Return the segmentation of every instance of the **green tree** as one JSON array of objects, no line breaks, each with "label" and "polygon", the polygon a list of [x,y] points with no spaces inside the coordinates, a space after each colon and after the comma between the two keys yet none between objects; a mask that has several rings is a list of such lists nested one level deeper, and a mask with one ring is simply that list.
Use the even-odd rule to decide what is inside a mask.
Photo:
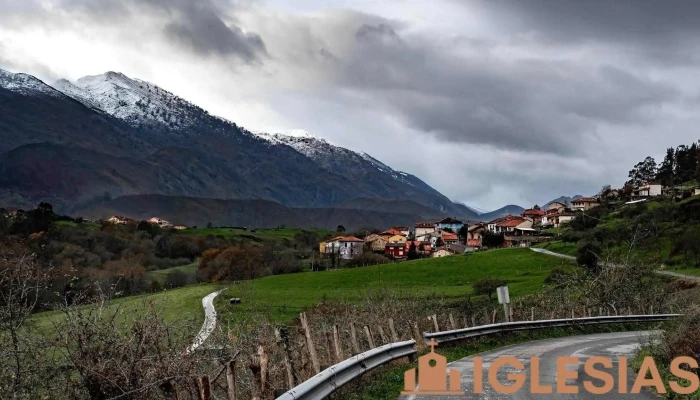
[{"label": "green tree", "polygon": [[668,186],[675,184],[675,178],[674,174],[676,162],[675,156],[675,152],[673,148],[668,148],[665,157],[663,161],[660,165],[657,172],[656,179],[658,181],[663,185]]},{"label": "green tree", "polygon": [[492,299],[493,295],[498,287],[506,285],[507,281],[503,279],[489,276],[476,281],[471,285],[475,294],[480,295],[487,295],[490,301]]},{"label": "green tree", "polygon": [[598,242],[583,242],[577,249],[577,255],[576,259],[578,264],[583,266],[590,272],[596,274],[600,272],[600,262],[601,248]]},{"label": "green tree", "polygon": [[629,171],[628,177],[630,178],[626,183],[636,187],[640,185],[645,181],[653,180],[656,176],[657,172],[657,166],[655,161],[653,157],[647,156],[645,160],[636,164],[633,169]]},{"label": "green tree", "polygon": [[418,255],[417,248],[415,242],[416,241],[412,241],[409,247],[409,250],[407,254],[407,258],[410,260],[413,260],[419,258],[419,253]]}]

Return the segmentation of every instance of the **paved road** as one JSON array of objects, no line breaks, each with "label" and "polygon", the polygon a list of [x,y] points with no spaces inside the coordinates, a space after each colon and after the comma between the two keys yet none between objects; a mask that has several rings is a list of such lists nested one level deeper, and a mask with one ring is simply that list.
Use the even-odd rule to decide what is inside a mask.
[{"label": "paved road", "polygon": [[[668,271],[658,270],[654,272],[659,275],[663,275],[681,279],[692,281],[700,282],[700,276],[687,275],[679,273]],[[553,256],[570,260],[575,260],[576,258],[572,256],[562,254],[553,252],[545,249],[531,247],[530,249],[536,252]]]},{"label": "paved road", "polygon": [[[618,394],[617,383],[614,389],[607,395],[593,395],[586,393],[583,387],[583,380],[593,380],[584,373],[584,361],[593,356],[603,356],[616,360],[620,357],[632,357],[641,342],[645,340],[651,332],[625,332],[617,333],[586,335],[536,341],[510,346],[479,354],[486,368],[492,361],[501,356],[515,356],[525,365],[524,373],[528,376],[521,392],[509,395],[497,393],[488,384],[487,371],[484,367],[484,393],[478,394],[473,393],[473,376],[474,360],[473,356],[448,364],[448,368],[460,370],[462,390],[466,390],[466,394],[461,396],[400,396],[399,400],[444,400],[469,399],[516,399],[520,400],[539,399],[637,399],[659,399],[649,392],[643,392],[639,394]],[[567,381],[569,385],[579,386],[579,394],[563,395],[556,394],[538,395],[529,394],[530,380],[530,359],[535,356],[540,357],[540,384],[556,388],[556,358],[564,356],[579,357],[579,366],[571,365],[566,369],[578,371],[578,379]],[[504,367],[499,370],[499,382],[508,382],[506,374],[519,371]],[[614,376],[618,376],[618,366],[616,362],[608,372]],[[630,370],[628,381],[628,391],[634,381],[634,375]],[[594,380],[594,384],[601,385],[600,381]],[[595,369],[602,369],[599,364]],[[435,350],[439,353],[439,347]]]},{"label": "paved road", "polygon": [[213,303],[214,299],[225,289],[223,289],[216,292],[214,292],[206,296],[202,299],[202,303],[205,313],[205,319],[202,328],[194,340],[192,345],[186,351],[188,354],[195,350],[204,343],[216,326],[217,319],[216,316],[216,312]]}]

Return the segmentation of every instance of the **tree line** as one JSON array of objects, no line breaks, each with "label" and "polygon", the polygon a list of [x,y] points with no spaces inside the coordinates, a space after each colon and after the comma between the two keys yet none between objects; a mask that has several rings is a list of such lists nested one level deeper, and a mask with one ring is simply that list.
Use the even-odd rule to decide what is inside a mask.
[{"label": "tree line", "polygon": [[663,161],[659,165],[653,157],[649,156],[638,163],[629,171],[627,185],[635,187],[640,185],[645,181],[656,181],[665,186],[670,186],[685,183],[694,180],[700,180],[700,147],[697,143],[693,143],[689,146],[684,144],[680,145],[675,148],[668,148]]}]

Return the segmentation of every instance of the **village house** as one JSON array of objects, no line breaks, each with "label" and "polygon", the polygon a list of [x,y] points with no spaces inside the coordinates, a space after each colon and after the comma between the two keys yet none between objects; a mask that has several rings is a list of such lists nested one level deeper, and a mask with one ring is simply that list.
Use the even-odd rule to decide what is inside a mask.
[{"label": "village house", "polygon": [[432,247],[430,243],[428,242],[411,241],[407,241],[405,244],[405,250],[407,255],[408,252],[412,244],[415,244],[416,248],[416,252],[420,255],[429,255],[432,251]]},{"label": "village house", "polygon": [[505,233],[503,234],[513,233],[519,228],[532,228],[533,223],[532,221],[522,217],[514,217],[496,224],[496,233]]},{"label": "village house", "polygon": [[406,257],[407,252],[406,248],[405,243],[387,243],[385,247],[385,255],[398,259]]},{"label": "village house", "polygon": [[187,229],[187,226],[179,224],[178,225],[174,225],[173,228],[177,230],[183,230]]},{"label": "village house", "polygon": [[568,205],[560,202],[552,202],[547,206],[547,210],[545,211],[556,210],[560,213],[565,211],[568,209]]},{"label": "village house", "polygon": [[363,252],[364,240],[352,236],[346,237],[342,236],[340,237],[336,237],[325,242],[324,249],[324,254],[340,254],[341,259],[350,259],[357,255],[361,254]]},{"label": "village house", "polygon": [[471,247],[481,247],[482,243],[482,234],[486,229],[486,225],[482,223],[477,223],[479,224],[472,225],[468,227],[467,238],[467,245]]},{"label": "village house", "polygon": [[400,231],[396,230],[392,228],[380,233],[379,234],[379,235],[388,239],[394,236],[406,236]]},{"label": "village house", "polygon": [[365,243],[371,250],[375,252],[384,252],[386,244],[388,243],[387,238],[377,234],[371,234],[365,238]]},{"label": "village house", "polygon": [[433,258],[438,258],[455,255],[460,254],[464,254],[467,250],[466,246],[458,244],[454,244],[450,245],[447,245],[443,247],[438,248],[435,252],[431,253]]},{"label": "village house", "polygon": [[584,197],[574,200],[572,200],[571,205],[572,210],[577,211],[585,211],[590,209],[599,205],[597,199],[590,197]]},{"label": "village house", "polygon": [[386,238],[388,244],[389,243],[406,243],[407,239],[407,237],[403,235],[396,235]]},{"label": "village house", "polygon": [[121,225],[126,224],[130,222],[132,222],[135,220],[126,217],[120,216],[113,216],[108,219],[107,218],[107,222],[114,224]]},{"label": "village house", "polygon": [[406,226],[396,226],[389,229],[397,231],[406,236],[409,236],[410,232],[410,228]]},{"label": "village house", "polygon": [[495,233],[497,232],[496,228],[497,224],[498,224],[509,219],[515,217],[511,215],[507,215],[507,216],[497,218],[487,223],[487,228],[489,232]]},{"label": "village house", "polygon": [[524,210],[521,214],[522,217],[538,223],[538,225],[541,220],[542,216],[546,215],[546,212],[539,209],[527,209],[529,210]]},{"label": "village house", "polygon": [[662,186],[660,183],[649,181],[650,182],[645,182],[633,190],[632,196],[631,196],[633,200],[638,199],[644,199],[644,198],[660,196],[662,193]]},{"label": "village house", "polygon": [[463,225],[462,221],[456,219],[452,217],[448,217],[436,222],[436,228],[442,230],[449,229],[456,233],[461,229]]},{"label": "village house", "polygon": [[425,236],[427,234],[431,233],[435,231],[435,225],[431,223],[425,222],[419,222],[414,225],[414,235],[416,238]]},{"label": "village house", "polygon": [[147,222],[154,225],[158,225],[160,227],[166,228],[171,226],[173,225],[169,222],[163,219],[157,217],[153,217],[149,219],[148,218]]},{"label": "village house", "polygon": [[442,232],[442,237],[443,243],[448,244],[457,244],[459,240],[457,235],[453,233],[446,232]]},{"label": "village house", "polygon": [[554,227],[555,223],[555,221],[559,221],[556,217],[559,213],[559,209],[550,209],[552,210],[547,210],[545,214],[541,218],[541,225],[543,228]]}]

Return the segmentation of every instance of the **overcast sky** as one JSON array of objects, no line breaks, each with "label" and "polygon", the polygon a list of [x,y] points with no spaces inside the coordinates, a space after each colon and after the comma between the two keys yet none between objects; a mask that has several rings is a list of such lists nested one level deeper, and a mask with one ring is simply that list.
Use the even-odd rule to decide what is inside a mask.
[{"label": "overcast sky", "polygon": [[249,129],[276,132],[300,128],[344,147],[366,152],[396,168],[415,174],[452,199],[491,209],[512,203],[528,206],[563,195],[593,195],[603,184],[622,185],[631,166],[648,155],[660,158],[667,147],[699,140],[700,112],[700,1],[618,0],[67,0],[0,0],[0,68],[29,73],[49,82],[114,71],[149,81]]}]

